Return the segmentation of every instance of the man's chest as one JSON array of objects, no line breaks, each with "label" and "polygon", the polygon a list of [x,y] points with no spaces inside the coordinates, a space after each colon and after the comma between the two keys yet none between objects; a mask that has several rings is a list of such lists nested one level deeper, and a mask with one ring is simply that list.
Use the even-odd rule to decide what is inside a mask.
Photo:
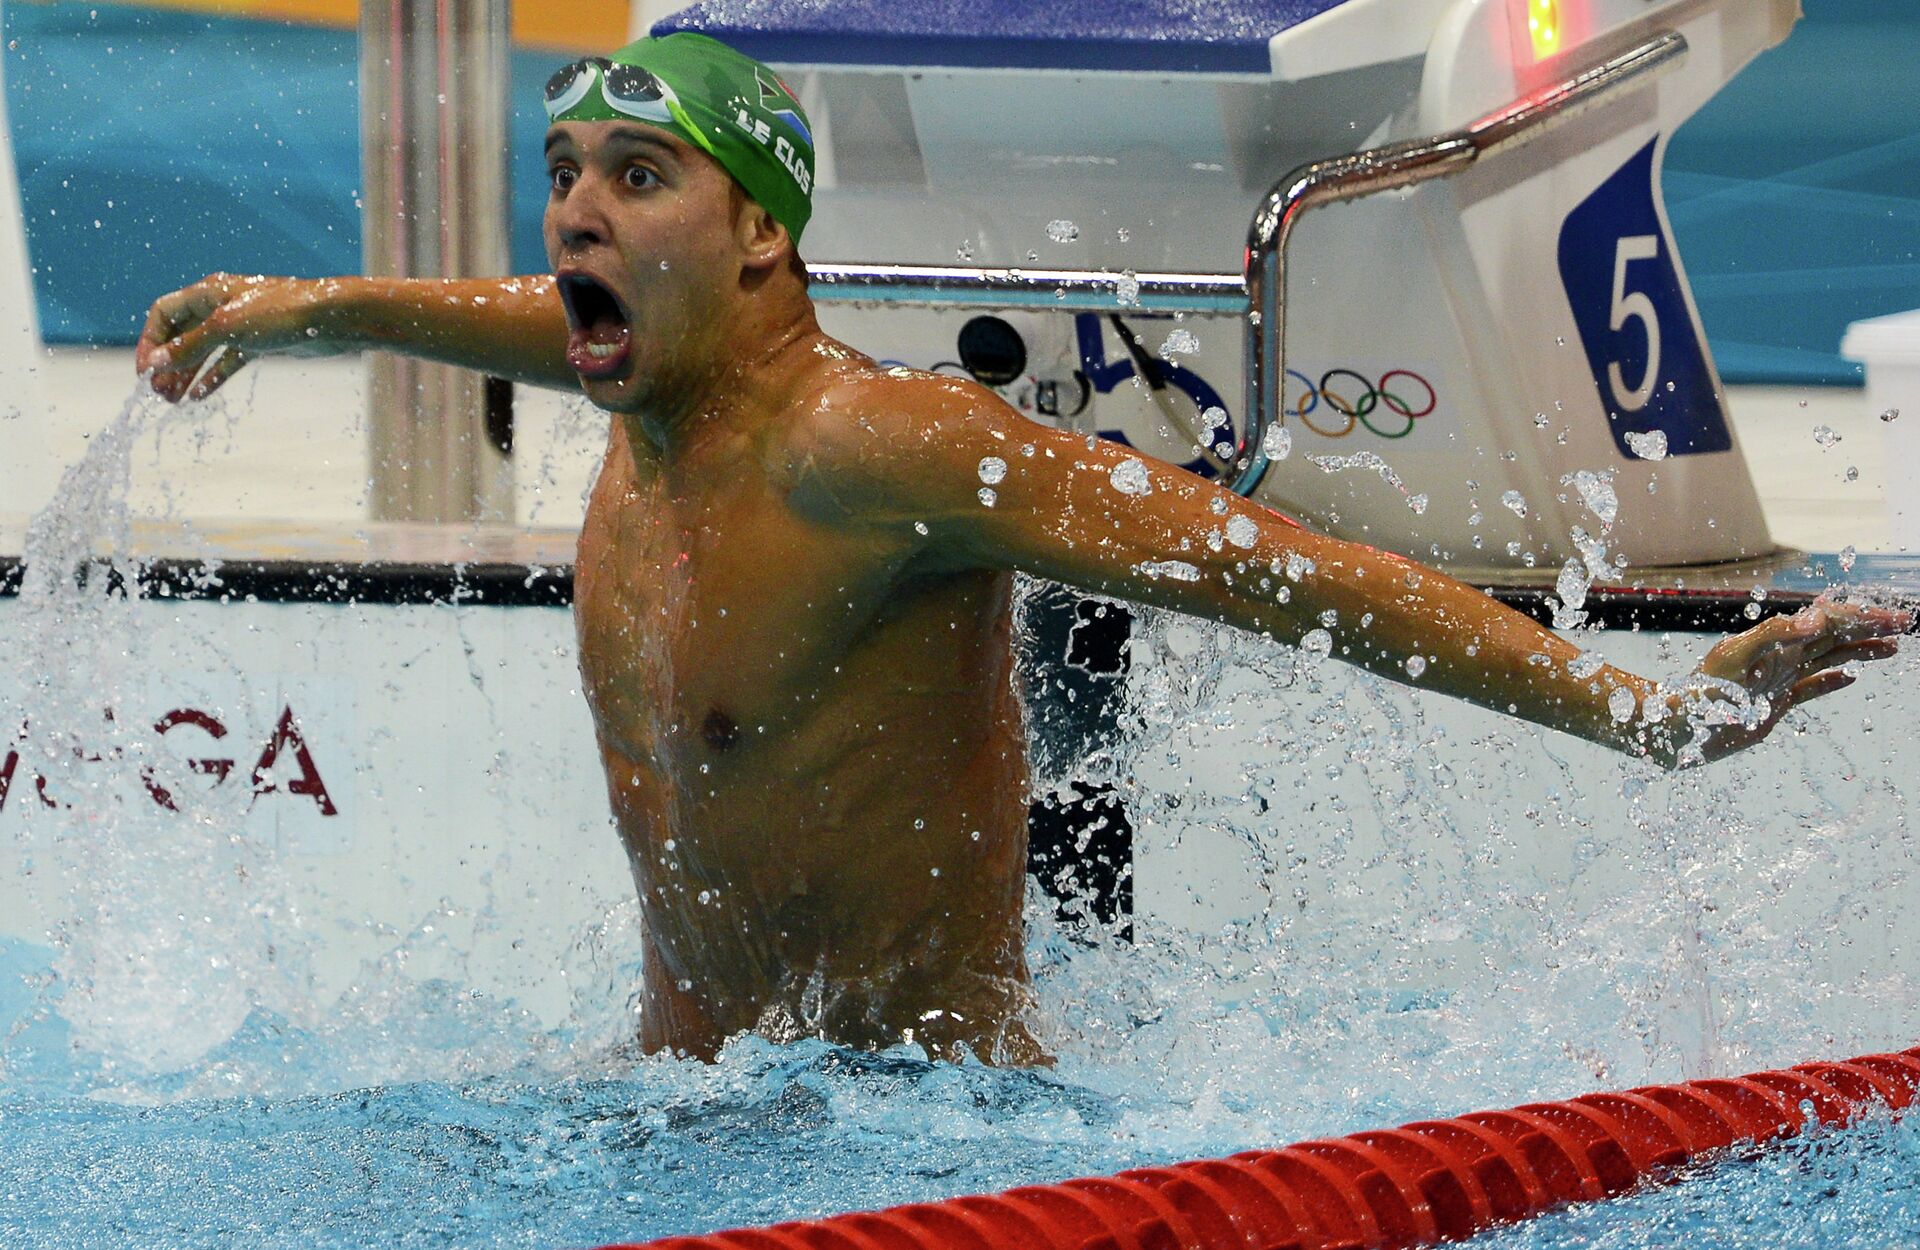
[{"label": "man's chest", "polygon": [[596,490],[582,533],[575,585],[575,610],[583,679],[603,728],[651,741],[696,732],[719,746],[738,734],[767,732],[803,711],[884,609],[891,571],[882,552],[797,513],[765,485],[747,481],[702,493],[669,491],[655,483]]}]

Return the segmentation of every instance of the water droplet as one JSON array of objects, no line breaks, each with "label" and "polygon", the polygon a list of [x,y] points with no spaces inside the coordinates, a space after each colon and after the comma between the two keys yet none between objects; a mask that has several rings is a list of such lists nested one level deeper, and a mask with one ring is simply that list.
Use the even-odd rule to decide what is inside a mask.
[{"label": "water droplet", "polygon": [[1528,515],[1528,505],[1523,495],[1518,490],[1510,489],[1503,493],[1500,499],[1501,504],[1518,516],[1523,518]]},{"label": "water droplet", "polygon": [[[1162,357],[1197,352],[1199,345],[1197,338],[1191,331],[1184,328],[1175,328],[1168,336],[1161,348]],[[1224,411],[1217,408],[1208,408],[1204,415],[1210,417],[1217,411],[1223,419]],[[1214,426],[1225,423],[1216,420]]]},{"label": "water droplet", "polygon": [[1046,233],[1051,240],[1057,243],[1066,243],[1075,241],[1079,236],[1079,229],[1071,220],[1057,219],[1049,222],[1046,227]]},{"label": "water droplet", "polygon": [[1609,696],[1608,707],[1611,718],[1617,723],[1624,723],[1631,720],[1638,706],[1638,702],[1632,690],[1625,687],[1616,687]]},{"label": "water droplet", "polygon": [[1586,470],[1580,470],[1560,478],[1562,484],[1573,486],[1590,512],[1605,524],[1610,525],[1617,519],[1618,508],[1617,496],[1612,484],[1611,471],[1596,473]]},{"label": "water droplet", "polygon": [[988,485],[997,485],[1005,479],[1008,468],[1007,463],[999,457],[988,456],[979,460],[978,473],[980,481]]},{"label": "water droplet", "polygon": [[1860,473],[1858,466],[1854,465],[1849,465],[1845,471],[1844,476],[1844,480],[1850,483],[1858,480]]},{"label": "water droplet", "polygon": [[1898,419],[1901,411],[1897,408],[1889,408],[1880,414],[1879,419],[1885,423],[1890,423]]},{"label": "water droplet", "polygon": [[1115,290],[1117,303],[1123,307],[1137,306],[1140,301],[1140,285],[1136,274],[1131,270],[1125,270],[1116,279]]},{"label": "water droplet", "polygon": [[1262,448],[1264,454],[1270,461],[1281,461],[1286,459],[1290,453],[1292,445],[1292,437],[1290,431],[1282,426],[1272,425],[1267,428],[1263,437]]},{"label": "water droplet", "polygon": [[1838,562],[1842,571],[1850,573],[1854,567],[1857,559],[1856,548],[1852,545],[1847,545],[1838,555]]},{"label": "water droplet", "polygon": [[1667,435],[1661,430],[1643,432],[1628,432],[1625,436],[1625,440],[1632,453],[1640,459],[1656,461],[1664,459],[1668,454],[1669,447]]},{"label": "water droplet", "polygon": [[1301,640],[1299,647],[1301,651],[1317,660],[1324,658],[1331,653],[1333,642],[1330,632],[1322,628],[1317,628],[1308,632]]},{"label": "water droplet", "polygon": [[1123,494],[1131,496],[1145,496],[1151,492],[1152,486],[1144,461],[1130,457],[1123,460],[1108,473],[1113,488]]},{"label": "water droplet", "polygon": [[1200,580],[1200,571],[1194,566],[1186,562],[1177,560],[1146,562],[1138,566],[1139,571],[1151,579],[1165,577],[1184,582],[1196,582]]},{"label": "water droplet", "polygon": [[1405,660],[1404,667],[1410,678],[1417,680],[1423,675],[1427,667],[1427,662],[1425,658],[1419,655],[1412,655]]},{"label": "water droplet", "polygon": [[929,528],[924,521],[915,521],[913,527],[916,532],[920,535],[925,536],[929,534]]},{"label": "water droplet", "polygon": [[1824,449],[1829,449],[1842,440],[1841,436],[1829,426],[1822,424],[1814,428],[1813,435],[1815,442]]},{"label": "water droplet", "polygon": [[702,904],[709,904],[712,898],[712,891],[704,889],[698,893],[698,901]]},{"label": "water droplet", "polygon": [[1762,612],[1761,606],[1757,603],[1749,602],[1743,609],[1744,616],[1749,620],[1758,620]]},{"label": "water droplet", "polygon": [[1423,492],[1408,497],[1407,502],[1410,509],[1417,515],[1424,515],[1429,505],[1429,496]]},{"label": "water droplet", "polygon": [[1242,549],[1251,548],[1257,540],[1259,532],[1259,525],[1246,515],[1235,515],[1229,519],[1226,528],[1226,536],[1229,542]]},{"label": "water droplet", "polygon": [[977,497],[982,505],[990,508],[996,505],[997,499],[996,491],[988,487],[981,487],[977,493]]}]

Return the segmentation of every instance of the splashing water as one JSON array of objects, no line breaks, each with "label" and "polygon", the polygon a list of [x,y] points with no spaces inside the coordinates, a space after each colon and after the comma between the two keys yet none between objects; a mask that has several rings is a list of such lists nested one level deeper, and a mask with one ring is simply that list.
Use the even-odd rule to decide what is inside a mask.
[{"label": "splashing water", "polygon": [[1561,478],[1562,485],[1572,485],[1589,512],[1607,526],[1611,526],[1617,518],[1619,503],[1612,483],[1613,471],[1607,470],[1598,473],[1588,470],[1579,470]]},{"label": "splashing water", "polygon": [[1292,447],[1292,434],[1285,426],[1271,425],[1266,429],[1262,442],[1262,449],[1267,458],[1274,461],[1281,461],[1287,459]]},{"label": "splashing water", "polygon": [[1192,354],[1199,350],[1199,341],[1191,331],[1184,328],[1177,328],[1170,332],[1160,350],[1162,357]]},{"label": "splashing water", "polygon": [[1124,495],[1138,497],[1152,493],[1152,484],[1144,461],[1129,456],[1113,467],[1108,474],[1112,488]]},{"label": "splashing water", "polygon": [[[0,1155],[12,1200],[0,1214],[0,1243],[232,1244],[439,1246],[586,1244],[785,1219],[1256,1147],[1536,1098],[1903,1044],[1886,1020],[1915,999],[1906,931],[1888,931],[1914,881],[1901,769],[1867,756],[1901,734],[1793,736],[1707,770],[1671,775],[1336,664],[1367,636],[1349,612],[1291,647],[1139,610],[1115,735],[1037,781],[1111,785],[1132,821],[1135,918],[1062,923],[1036,894],[1027,908],[1043,1035],[1060,1060],[1051,1074],[930,1063],[909,1048],[869,1057],[810,1042],[736,1041],[715,1065],[630,1054],[638,908],[626,900],[576,939],[563,964],[573,1006],[559,1024],[475,993],[456,957],[439,977],[414,975],[471,916],[444,907],[390,940],[341,996],[313,993],[315,954],[341,936],[302,914],[275,848],[245,834],[232,796],[203,788],[145,725],[100,721],[99,690],[137,690],[146,657],[137,601],[109,593],[110,575],[135,580],[125,499],[132,444],[160,415],[141,399],[98,436],[31,533],[7,688],[27,692],[1,723],[31,722],[34,767],[71,807],[25,833],[38,889],[61,900],[50,970],[21,966],[0,991]],[[1809,1191],[1779,1173],[1910,1178],[1911,1137],[1883,1127],[1761,1164],[1734,1209]],[[1607,644],[1621,664],[1685,672],[1699,646],[1640,637]],[[1607,548],[1579,530],[1561,599],[1576,612]],[[192,819],[157,823],[120,798],[152,778],[175,794]],[[1718,1202],[1681,1189],[1635,1202]],[[1274,579],[1318,575],[1297,556]]]},{"label": "splashing water", "polygon": [[1657,461],[1667,458],[1669,445],[1666,433],[1660,429],[1646,432],[1628,432],[1624,439],[1635,456],[1643,460]]}]

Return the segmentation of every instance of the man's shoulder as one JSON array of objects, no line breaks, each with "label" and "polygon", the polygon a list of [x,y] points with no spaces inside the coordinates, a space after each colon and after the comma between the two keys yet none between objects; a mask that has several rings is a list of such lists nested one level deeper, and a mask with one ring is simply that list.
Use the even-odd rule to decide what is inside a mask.
[{"label": "man's shoulder", "polygon": [[894,430],[989,416],[1005,405],[999,396],[973,379],[901,366],[887,366],[868,361],[857,367],[836,371],[820,379],[804,408],[811,419],[803,424],[811,431],[822,432],[847,426]]},{"label": "man's shoulder", "polygon": [[782,433],[784,470],[791,485],[805,495],[821,492],[853,511],[921,498],[929,481],[949,476],[950,466],[979,458],[970,448],[1003,426],[1023,420],[992,391],[969,379],[870,362],[853,363],[825,374],[798,399]]},{"label": "man's shoulder", "polygon": [[863,464],[918,461],[983,435],[983,428],[1021,419],[994,392],[970,379],[902,367],[888,367],[865,361],[861,366],[837,370],[819,379],[799,401],[787,426],[787,444],[796,464],[810,464],[819,470],[856,469]]}]

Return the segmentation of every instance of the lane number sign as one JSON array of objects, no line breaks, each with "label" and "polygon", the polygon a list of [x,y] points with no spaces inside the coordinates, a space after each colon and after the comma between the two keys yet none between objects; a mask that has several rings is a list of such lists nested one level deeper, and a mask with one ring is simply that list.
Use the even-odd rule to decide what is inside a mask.
[{"label": "lane number sign", "polygon": [[1560,233],[1558,259],[1561,277],[1613,438],[1623,456],[1634,456],[1625,438],[1630,433],[1664,432],[1670,456],[1726,451],[1732,446],[1727,424],[1681,285],[1671,240],[1667,238],[1654,201],[1653,174],[1654,142],[1647,144],[1567,216]]}]

